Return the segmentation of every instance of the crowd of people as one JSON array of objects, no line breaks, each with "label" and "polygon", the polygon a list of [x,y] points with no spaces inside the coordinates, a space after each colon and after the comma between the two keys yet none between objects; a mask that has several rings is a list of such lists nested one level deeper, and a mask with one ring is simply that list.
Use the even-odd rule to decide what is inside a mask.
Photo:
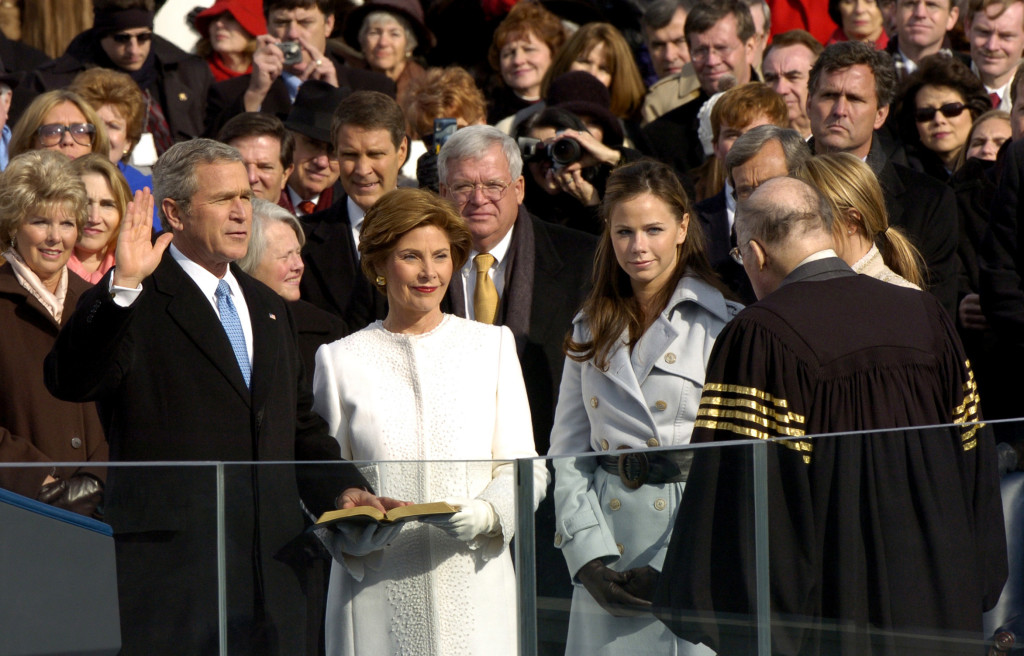
[{"label": "crowd of people", "polygon": [[[1024,0],[618,0],[611,2],[364,0],[216,0],[183,15],[175,35],[155,31],[155,0],[92,0],[92,23],[51,56],[0,35],[0,315],[0,463],[54,463],[54,467],[0,468],[0,487],[110,524],[115,534],[123,653],[256,654],[516,654],[517,600],[510,546],[517,524],[515,460],[557,455],[532,467],[539,590],[572,583],[570,619],[553,654],[731,654],[757,651],[757,577],[769,577],[773,654],[974,654],[986,639],[981,615],[998,603],[1008,572],[999,476],[1024,468],[1024,430],[1005,419],[1018,418],[1024,348],[1024,237],[1017,202],[1024,161]],[[306,530],[322,512],[365,505],[387,510],[438,500],[455,512],[417,522]],[[231,462],[225,482],[227,564],[219,566],[212,548],[217,481],[182,467],[107,467],[110,462]],[[756,519],[750,449],[663,449],[752,438],[766,447],[767,517]],[[774,565],[766,575],[751,542],[763,520]],[[176,46],[190,32],[191,53]]]}]

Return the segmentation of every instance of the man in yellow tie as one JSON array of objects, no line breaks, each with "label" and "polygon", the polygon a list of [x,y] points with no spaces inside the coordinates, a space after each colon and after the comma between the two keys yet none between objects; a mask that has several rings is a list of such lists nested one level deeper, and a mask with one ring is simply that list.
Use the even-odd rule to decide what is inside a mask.
[{"label": "man in yellow tie", "polygon": [[472,126],[458,130],[446,143],[438,155],[438,170],[441,195],[453,201],[466,221],[473,238],[473,250],[465,267],[453,277],[448,293],[446,311],[483,322],[508,326],[516,337],[519,355],[530,402],[538,453],[546,453],[563,363],[562,343],[589,285],[596,239],[589,235],[543,221],[529,214],[522,205],[525,189],[520,151],[515,141],[498,129],[488,126]]}]

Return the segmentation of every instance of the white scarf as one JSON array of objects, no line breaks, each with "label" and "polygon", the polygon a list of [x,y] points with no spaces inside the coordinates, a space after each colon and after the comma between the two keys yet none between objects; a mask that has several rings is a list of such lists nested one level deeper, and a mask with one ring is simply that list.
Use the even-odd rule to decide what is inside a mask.
[{"label": "white scarf", "polygon": [[60,325],[63,308],[68,286],[68,271],[66,265],[62,270],[60,279],[57,287],[56,294],[49,292],[36,273],[31,270],[20,255],[15,250],[11,249],[2,254],[10,265],[19,283],[23,287],[38,300],[54,319]]}]

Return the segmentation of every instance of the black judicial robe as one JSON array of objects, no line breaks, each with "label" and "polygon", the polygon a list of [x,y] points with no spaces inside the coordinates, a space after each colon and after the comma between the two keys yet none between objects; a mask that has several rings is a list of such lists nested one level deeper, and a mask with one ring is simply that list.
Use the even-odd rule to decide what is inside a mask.
[{"label": "black judicial robe", "polygon": [[[965,424],[980,419],[974,378],[948,315],[931,295],[853,274],[839,259],[830,258],[799,266],[775,292],[741,312],[721,333],[711,354],[692,442],[767,439],[767,472],[772,654],[978,654],[983,612],[996,602],[1006,576],[1005,540],[993,441],[988,430]],[[680,638],[708,644],[721,654],[756,654],[756,579],[752,448],[741,445],[697,450],[655,598],[655,612]],[[806,440],[803,436],[859,430],[875,432]],[[952,423],[952,429],[877,430]]]}]

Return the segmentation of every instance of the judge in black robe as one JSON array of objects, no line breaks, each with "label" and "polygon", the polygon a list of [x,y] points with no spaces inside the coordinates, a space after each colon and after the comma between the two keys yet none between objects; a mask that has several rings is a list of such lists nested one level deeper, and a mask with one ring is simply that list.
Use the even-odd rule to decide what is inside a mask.
[{"label": "judge in black robe", "polygon": [[[949,316],[931,295],[857,275],[829,250],[810,252],[776,286],[726,326],[712,351],[692,442],[765,439],[768,544],[756,544],[754,451],[760,444],[697,450],[654,601],[655,611],[682,639],[706,643],[723,655],[757,652],[757,549],[767,549],[772,654],[976,654],[981,650],[982,612],[996,603],[1006,576],[1005,542],[993,440],[976,422],[980,419],[975,381]],[[741,228],[742,204],[736,222],[748,273],[759,268],[749,260],[764,241]],[[812,439],[808,436],[846,431],[870,432]],[[768,263],[786,256],[768,246]],[[907,428],[939,424],[953,424],[945,428]]]}]

